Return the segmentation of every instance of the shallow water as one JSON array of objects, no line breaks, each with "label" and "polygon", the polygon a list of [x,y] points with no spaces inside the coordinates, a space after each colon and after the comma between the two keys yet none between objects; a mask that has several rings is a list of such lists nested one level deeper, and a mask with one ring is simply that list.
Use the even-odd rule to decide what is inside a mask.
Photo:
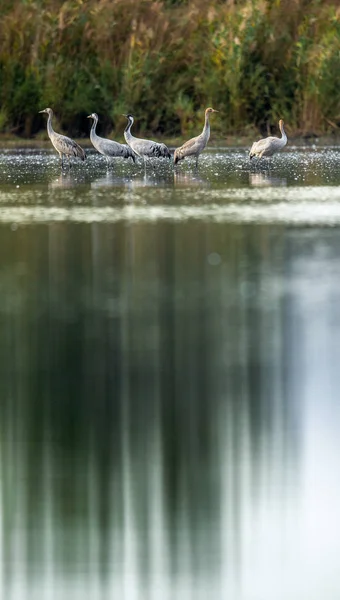
[{"label": "shallow water", "polygon": [[198,171],[183,162],[176,172],[165,160],[154,168],[120,161],[108,170],[103,159],[91,153],[87,162],[62,171],[53,152],[3,152],[0,156],[0,323],[1,327],[0,480],[0,596],[10,600],[126,599],[213,600],[338,600],[340,593],[338,562],[340,547],[339,403],[340,295],[340,151],[336,148],[289,149],[263,165],[249,164],[245,150],[216,149],[203,155]]}]

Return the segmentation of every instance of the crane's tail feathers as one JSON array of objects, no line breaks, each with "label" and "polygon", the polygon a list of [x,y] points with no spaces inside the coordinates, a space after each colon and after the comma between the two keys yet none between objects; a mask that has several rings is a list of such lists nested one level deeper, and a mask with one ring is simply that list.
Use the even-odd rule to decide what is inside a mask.
[{"label": "crane's tail feathers", "polygon": [[171,159],[171,153],[167,146],[164,144],[160,144],[160,156]]},{"label": "crane's tail feathers", "polygon": [[135,164],[136,160],[136,155],[128,146],[128,150],[125,156],[127,158],[131,158]]},{"label": "crane's tail feathers", "polygon": [[83,162],[86,158],[86,153],[84,149],[80,146],[77,144],[75,144],[73,152],[74,157],[79,157]]}]

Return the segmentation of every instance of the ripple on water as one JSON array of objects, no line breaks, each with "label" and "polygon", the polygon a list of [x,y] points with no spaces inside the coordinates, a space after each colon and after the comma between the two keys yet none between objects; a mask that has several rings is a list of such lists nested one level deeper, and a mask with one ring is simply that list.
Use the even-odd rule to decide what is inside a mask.
[{"label": "ripple on water", "polygon": [[220,203],[221,198],[212,192],[210,203],[198,203],[194,205],[187,205],[143,204],[143,197],[135,198],[135,202],[116,206],[86,206],[82,205],[62,206],[25,205],[17,206],[2,206],[0,213],[0,222],[21,224],[59,222],[97,223],[102,222],[112,223],[121,221],[132,222],[141,221],[145,222],[201,220],[219,222],[265,223],[299,225],[326,225],[331,226],[340,224],[340,189],[334,189],[330,197],[325,195],[325,199],[319,198],[320,190],[313,188],[303,190],[303,195],[300,190],[291,188],[285,198],[277,191],[273,196],[267,197],[258,193],[251,195],[248,190],[230,190],[224,199],[225,203]]},{"label": "ripple on water", "polygon": [[61,171],[59,159],[52,150],[46,151],[2,152],[0,156],[0,222],[24,224],[59,221],[86,222],[148,221],[153,222],[164,220],[183,221],[191,219],[224,222],[272,223],[299,225],[336,225],[340,223],[340,152],[336,147],[289,149],[261,166],[249,161],[246,149],[212,149],[201,156],[199,169],[195,170],[189,160],[175,170],[169,161],[161,161],[145,171],[143,165],[120,160],[107,168],[104,158],[90,151],[86,164],[75,162],[72,169]]}]

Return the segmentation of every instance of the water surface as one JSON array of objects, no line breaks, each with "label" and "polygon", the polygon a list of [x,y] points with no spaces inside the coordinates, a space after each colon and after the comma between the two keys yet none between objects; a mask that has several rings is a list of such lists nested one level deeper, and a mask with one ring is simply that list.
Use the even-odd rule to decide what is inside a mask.
[{"label": "water surface", "polygon": [[176,172],[164,160],[155,169],[124,162],[107,169],[103,159],[91,153],[87,162],[62,171],[53,152],[5,152],[0,155],[0,372],[0,596],[10,600],[124,599],[177,600],[273,600],[337,600],[340,595],[338,560],[340,549],[339,395],[340,299],[340,152],[335,148],[291,148],[263,167],[249,164],[245,150],[216,149],[203,155],[197,171],[184,162]]}]

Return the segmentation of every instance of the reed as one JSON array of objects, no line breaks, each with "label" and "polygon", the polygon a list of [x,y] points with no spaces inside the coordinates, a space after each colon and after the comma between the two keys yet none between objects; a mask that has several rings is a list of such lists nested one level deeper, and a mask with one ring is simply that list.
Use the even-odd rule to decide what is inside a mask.
[{"label": "reed", "polygon": [[70,0],[63,2],[59,0],[5,0],[1,3],[0,60],[0,130],[29,137],[45,126],[37,111],[49,104],[59,115],[60,125],[72,135],[88,135],[86,115],[94,111],[100,113],[102,132],[121,133],[124,122],[121,112],[132,112],[136,117],[135,131],[169,136],[188,135],[202,126],[204,110],[209,104],[221,111],[220,118],[215,120],[213,131],[216,136],[244,133],[257,128],[264,134],[282,117],[287,122],[290,133],[328,133],[340,127],[340,51],[340,11],[337,0],[248,0],[230,1],[212,0],[209,4],[204,0]]}]

